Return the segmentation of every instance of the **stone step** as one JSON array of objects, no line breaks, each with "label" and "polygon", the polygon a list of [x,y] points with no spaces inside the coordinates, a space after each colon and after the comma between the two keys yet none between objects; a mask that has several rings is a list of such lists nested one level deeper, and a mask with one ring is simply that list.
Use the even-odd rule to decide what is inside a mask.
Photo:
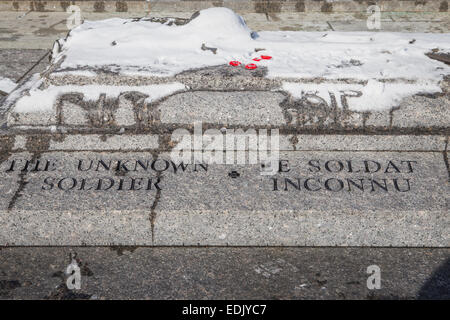
[{"label": "stone step", "polygon": [[[446,133],[450,122],[450,95],[446,92],[447,86],[443,86],[444,93],[432,95],[414,95],[406,97],[387,110],[376,111],[379,101],[377,95],[369,99],[362,93],[365,85],[342,83],[345,92],[336,87],[336,83],[326,82],[316,86],[321,92],[300,98],[293,96],[271,80],[262,80],[255,85],[250,81],[247,86],[244,81],[236,83],[230,81],[221,87],[192,89],[182,83],[175,93],[149,103],[145,100],[149,95],[139,87],[131,88],[110,87],[118,92],[115,98],[109,98],[99,89],[98,98],[93,101],[85,98],[86,86],[73,88],[65,94],[60,94],[55,104],[51,103],[39,112],[19,109],[14,106],[14,100],[4,106],[4,110],[9,110],[6,116],[8,127],[19,130],[39,129],[48,131],[59,127],[67,132],[85,131],[114,132],[123,129],[156,132],[160,132],[182,127],[189,128],[197,121],[214,128],[231,127],[275,127],[280,129],[306,133],[315,131],[330,132],[340,131],[373,132],[423,132]],[[349,109],[360,101],[369,101],[367,107],[373,109],[366,111],[356,111]],[[296,84],[299,91],[310,87],[310,83],[300,82]],[[218,81],[204,80],[212,86],[223,80]],[[158,90],[158,84],[153,87]]]},{"label": "stone step", "polygon": [[[450,84],[448,75],[438,85],[439,92],[432,94],[420,94],[421,90],[428,91],[430,86],[421,80],[396,79],[362,80],[347,78],[332,80],[323,79],[268,77],[266,68],[262,67],[252,71],[227,65],[189,70],[173,76],[161,77],[139,74],[132,76],[113,74],[97,68],[86,67],[79,70],[70,70],[53,65],[41,75],[36,75],[14,92],[0,108],[0,114],[5,113],[7,126],[16,130],[52,130],[59,128],[67,132],[82,131],[116,132],[120,130],[149,131],[160,132],[182,127],[188,128],[198,121],[212,127],[266,126],[304,133],[315,131],[329,132],[344,131],[362,132],[421,133],[447,133],[450,121]],[[382,105],[383,101],[397,95],[398,85],[403,88],[410,87],[413,94],[395,98],[395,105]],[[34,86],[39,88],[38,96],[29,96],[29,89]]]},{"label": "stone step", "polygon": [[[310,55],[302,58],[293,34],[278,34],[274,41],[268,34],[263,42],[249,42],[250,49],[241,48],[245,53],[240,59],[240,65],[232,66],[228,56],[220,57],[220,65],[215,59],[217,49],[198,44],[196,58],[212,59],[204,63],[174,57],[176,62],[167,63],[139,53],[138,49],[132,51],[130,57],[124,56],[123,48],[113,52],[109,46],[117,46],[116,36],[113,32],[100,48],[84,48],[82,44],[70,45],[75,39],[102,38],[106,36],[98,25],[103,25],[117,32],[135,30],[141,23],[151,25],[170,21],[166,18],[128,19],[117,25],[111,25],[107,21],[88,27],[55,42],[51,63],[45,72],[34,75],[8,96],[0,110],[0,114],[6,113],[6,127],[16,130],[61,130],[65,132],[114,132],[126,130],[145,132],[167,132],[174,128],[188,128],[198,121],[212,128],[261,127],[276,128],[297,133],[326,132],[358,132],[423,133],[446,134],[450,123],[449,94],[450,84],[445,61],[436,62],[436,56],[445,57],[449,54],[421,33],[414,36],[389,34],[392,40],[402,42],[402,48],[394,53],[385,50],[388,40],[368,34],[333,33],[333,35],[313,33],[295,33],[299,40],[312,43]],[[228,18],[225,24],[242,20],[228,9],[210,9],[176,23],[187,26],[218,12]],[[367,43],[378,43],[370,50],[387,56],[375,61],[357,51],[366,47]],[[91,50],[112,51],[111,56],[102,63],[92,59]],[[287,47],[272,58],[273,42],[285,41]],[[355,40],[358,44],[351,55],[339,42],[355,45]],[[245,28],[245,39],[249,40],[257,36]],[[445,44],[445,35],[435,35],[436,42]],[[258,55],[268,50],[264,59],[249,56]],[[144,48],[141,43],[133,43],[130,48]],[[414,63],[425,65],[415,72]],[[174,53],[169,45],[163,54]],[[229,52],[217,44],[224,56]],[[410,47],[417,41],[424,47]],[[177,26],[177,33],[186,30],[181,26]],[[406,51],[412,57],[403,57]],[[316,55],[322,55],[319,63]]]},{"label": "stone step", "polygon": [[[406,76],[399,70],[383,78],[384,69],[361,78],[345,72],[338,78],[296,78],[270,77],[263,63],[255,70],[225,65],[169,73],[163,70],[151,78],[151,65],[124,65],[132,73],[120,72],[121,65],[93,66],[89,64],[61,66],[66,56],[55,62],[45,71],[21,82],[0,107],[0,245],[23,246],[130,245],[163,246],[364,246],[449,247],[450,221],[448,215],[449,162],[448,157],[450,86],[445,64],[439,62],[417,76]],[[353,58],[333,64],[338,69],[363,65]],[[406,52],[415,40],[405,36]],[[420,51],[424,64],[431,61]],[[438,49],[430,49],[433,54],[442,54]],[[406,68],[416,68],[412,62]]]},{"label": "stone step", "polygon": [[[369,5],[367,1],[349,0],[336,0],[332,1],[322,0],[226,0],[219,1],[207,0],[185,0],[181,1],[165,0],[158,0],[144,1],[134,0],[118,1],[114,0],[98,1],[87,0],[69,1],[56,1],[52,0],[48,1],[8,0],[0,0],[0,11],[35,11],[39,12],[54,11],[66,11],[67,7],[71,5],[77,5],[85,12],[185,12],[189,11],[192,12],[216,6],[228,7],[240,13],[246,13],[250,12],[261,13],[307,12],[322,12],[326,13],[339,12],[366,12]],[[378,5],[382,11],[397,12],[448,12],[448,0],[436,1],[396,0],[375,0],[368,2]]]},{"label": "stone step", "polygon": [[[9,11],[0,11],[0,27],[3,34],[7,34],[0,43],[0,48],[17,49],[21,48],[28,49],[40,49],[47,50],[51,48],[55,40],[63,38],[67,35],[68,29],[66,25],[67,19],[71,14],[65,12]],[[357,13],[320,13],[305,13],[289,12],[267,15],[263,13],[246,13],[240,12],[250,28],[256,31],[266,30],[271,31],[311,31],[330,32],[334,30],[339,31],[369,31],[366,20],[369,15],[363,12]],[[381,12],[382,29],[397,32],[450,33],[450,25],[448,12]],[[88,21],[105,19],[113,17],[128,18],[146,15],[145,12],[119,12],[115,13],[101,12],[89,12],[82,10],[82,17]],[[183,18],[189,18],[194,11],[187,12],[151,12],[152,17],[162,17],[167,16]],[[3,63],[4,68],[11,65]]]},{"label": "stone step", "polygon": [[[362,136],[345,135],[280,137],[280,151],[272,173],[262,162],[251,164],[252,147],[235,147],[220,154],[216,163],[208,162],[207,154],[193,153],[197,163],[179,160],[174,155],[178,140],[163,136],[126,134],[105,136],[91,135],[7,135],[2,137],[0,173],[0,218],[2,226],[0,245],[119,245],[180,246],[184,245],[277,246],[376,246],[449,247],[450,222],[448,215],[448,138],[443,136]],[[190,150],[204,150],[193,145]],[[219,163],[231,158],[230,164]],[[263,153],[256,152],[260,160]]]}]

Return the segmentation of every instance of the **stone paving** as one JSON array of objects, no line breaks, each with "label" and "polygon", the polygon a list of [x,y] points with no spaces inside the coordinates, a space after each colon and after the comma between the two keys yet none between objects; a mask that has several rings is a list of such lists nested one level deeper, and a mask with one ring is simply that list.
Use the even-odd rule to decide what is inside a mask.
[{"label": "stone paving", "polygon": [[148,11],[155,12],[178,12],[195,11],[216,6],[228,7],[235,11],[242,13],[253,12],[269,14],[273,13],[296,12],[313,13],[366,12],[368,6],[375,4],[379,6],[382,11],[397,12],[448,12],[449,8],[447,0],[428,1],[406,0],[374,0],[369,3],[357,0],[336,0],[332,1],[326,0],[222,0],[218,1],[210,0],[193,0],[175,1],[171,0],[129,1],[110,0],[96,1],[91,0],[65,1],[36,1],[20,0],[16,1],[6,0],[0,1],[0,10],[13,11],[36,11],[40,12],[47,11],[65,11],[70,4],[74,4],[80,6],[84,11],[91,12],[105,12],[109,13],[118,12]]},{"label": "stone paving", "polygon": [[[4,117],[1,128],[0,167],[0,217],[4,230],[0,237],[0,245],[39,246],[112,246],[132,261],[114,260],[108,248],[39,248],[35,255],[42,261],[42,280],[33,279],[34,267],[17,271],[8,261],[28,261],[30,254],[26,248],[3,248],[0,252],[5,269],[0,294],[1,298],[47,297],[56,299],[73,298],[62,286],[55,288],[62,280],[55,275],[64,268],[69,251],[75,251],[90,264],[85,274],[88,280],[80,298],[103,298],[118,297],[149,298],[228,298],[363,298],[370,299],[446,297],[449,286],[440,280],[448,275],[449,240],[448,200],[446,196],[449,181],[448,146],[449,103],[448,84],[443,83],[444,94],[435,96],[413,96],[392,111],[357,114],[337,114],[327,109],[318,121],[310,127],[302,114],[282,113],[289,100],[280,92],[251,92],[252,84],[244,91],[211,92],[210,88],[175,94],[160,103],[159,122],[144,126],[137,117],[125,124],[115,121],[121,117],[115,112],[110,123],[98,123],[81,109],[73,114],[74,101],[62,106],[45,125],[30,128],[30,120],[17,124],[14,116]],[[280,127],[281,158],[274,176],[261,176],[262,166],[250,165],[173,166],[168,153],[177,145],[170,141],[173,130],[180,126],[191,131],[195,114],[201,115],[206,129]],[[45,69],[47,52],[43,50],[16,50],[20,48],[49,48],[56,37],[64,34],[64,22],[59,31],[21,32],[0,42],[1,52],[7,63],[1,65],[0,74],[21,82],[31,74]],[[206,260],[220,261],[224,266],[212,271],[194,259],[187,263],[188,275],[177,269],[174,277],[144,273],[151,281],[171,281],[174,288],[182,288],[186,278],[203,290],[204,294],[165,288],[162,284],[136,291],[136,286],[124,284],[121,273],[147,269],[148,256],[163,259],[183,258],[195,254],[203,255]],[[275,19],[284,13],[248,15],[249,26],[267,23],[276,30],[286,28],[323,30],[361,30],[363,22],[351,18],[348,24],[340,22],[341,14],[323,24],[320,13],[299,24]],[[313,246],[414,247],[410,249],[342,248],[196,249],[174,248],[162,249],[138,248],[134,257],[135,246]],[[394,30],[449,32],[445,14],[417,23],[409,14],[399,25],[391,19]],[[368,264],[380,262],[388,273],[385,292],[367,292],[362,273]],[[216,292],[224,283],[215,280],[223,273],[235,283],[238,272],[252,276],[248,286]],[[318,267],[323,263],[336,263],[346,282],[338,281],[340,275],[328,275],[331,269]],[[240,255],[250,255],[239,271],[226,262],[230,257],[242,261]],[[64,21],[65,13],[42,13],[56,20]],[[200,281],[203,273],[211,277],[210,281]],[[392,274],[406,274],[411,276],[390,278]],[[306,272],[307,264],[315,271],[314,275]],[[248,156],[251,149],[236,150]],[[442,249],[413,249],[422,246]],[[308,262],[316,259],[322,262],[315,265]],[[25,17],[41,13],[29,12]],[[416,278],[412,284],[405,279]],[[260,286],[254,284],[266,278]]]},{"label": "stone paving", "polygon": [[[0,48],[50,49],[54,41],[60,38],[65,37],[68,31],[66,24],[67,19],[70,15],[64,12],[12,12],[0,10]],[[309,31],[367,31],[367,15],[363,13],[291,13],[287,12],[268,15],[261,13],[243,13],[244,18],[251,29],[256,31],[261,30],[274,31],[278,30],[287,31],[296,31],[300,30]],[[450,32],[450,19],[448,13],[433,12],[429,13],[408,13],[400,12],[396,13],[382,12],[382,31],[415,32]],[[146,12],[120,12],[108,13],[86,12],[82,11],[82,18],[89,20],[98,20],[113,17],[129,18],[143,16]],[[181,12],[160,12],[150,13],[153,17],[171,16],[183,18],[189,18],[196,10]]]}]

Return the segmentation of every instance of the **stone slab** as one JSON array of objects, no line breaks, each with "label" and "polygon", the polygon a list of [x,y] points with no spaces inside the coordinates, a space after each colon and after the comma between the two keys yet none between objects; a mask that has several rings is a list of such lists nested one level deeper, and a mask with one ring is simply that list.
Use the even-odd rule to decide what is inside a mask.
[{"label": "stone slab", "polygon": [[[205,0],[186,0],[182,1],[166,0],[156,0],[147,2],[134,0],[122,1],[110,0],[104,1],[81,0],[73,2],[80,7],[83,11],[90,12],[106,12],[110,13],[121,12],[165,12],[169,11],[174,12],[195,11],[215,6],[223,6],[243,12],[275,13],[286,12],[323,12],[327,13],[338,12],[366,12],[369,5],[365,2],[354,0],[336,0],[332,1],[322,0],[306,0],[302,1],[292,0],[225,0],[221,1]],[[448,12],[448,5],[447,1],[425,1],[425,2],[413,0],[378,0],[373,2],[380,6],[382,11],[407,12]],[[65,11],[69,4],[59,1],[31,1],[21,0],[17,1],[7,0],[2,0],[0,3],[0,11],[32,11],[41,12],[54,11],[58,12]]]},{"label": "stone slab", "polygon": [[397,132],[402,133],[406,130],[421,132],[425,131],[446,132],[450,121],[450,102],[448,93],[435,97],[431,97],[415,95],[404,99],[393,110],[358,112],[344,109],[335,105],[314,105],[309,102],[293,98],[283,91],[222,91],[195,90],[186,92],[177,93],[154,102],[150,105],[144,104],[138,99],[121,99],[122,95],[106,102],[100,98],[94,102],[62,97],[46,112],[15,112],[12,104],[5,117],[9,128],[41,128],[48,131],[55,125],[70,130],[111,130],[115,132],[122,128],[156,130],[170,126],[188,127],[200,122],[220,128],[229,126],[246,128],[250,126],[256,127],[260,126],[286,128],[303,133],[317,130],[326,131],[346,131],[357,130],[362,131]]},{"label": "stone slab", "polygon": [[[126,245],[147,244],[152,242],[152,233],[148,225],[148,212],[136,210],[130,211],[123,210],[119,211],[89,211],[91,210],[71,212],[27,210],[9,211],[1,210],[0,215],[4,228],[0,237],[0,243],[4,246],[26,246],[36,244],[51,246],[62,244],[69,245],[120,245]],[[131,231],[130,226],[133,226]]]},{"label": "stone slab", "polygon": [[[423,127],[442,127],[448,128],[450,121],[450,95],[448,94],[441,97],[431,99],[422,96],[418,96],[413,99],[407,99],[397,110],[393,110],[392,126],[400,128]],[[414,101],[414,103],[410,102]]]},{"label": "stone slab", "polygon": [[6,121],[9,126],[31,126],[46,127],[50,129],[58,124],[58,118],[57,109],[54,105],[50,110],[35,112],[8,112],[6,116]]},{"label": "stone slab", "polygon": [[[16,191],[4,197],[0,217],[1,228],[0,245],[165,245],[300,246],[405,246],[450,247],[450,221],[448,215],[448,173],[442,152],[374,152],[288,151],[280,152],[279,172],[272,175],[262,175],[261,164],[233,165],[218,164],[177,166],[166,152],[41,152],[35,151],[34,158],[21,153],[6,157],[0,166],[1,181],[14,184],[14,174],[21,173]],[[27,160],[34,159],[28,166],[28,172],[21,171]],[[7,172],[15,158],[15,170]],[[36,170],[36,159],[40,162]]]},{"label": "stone slab", "polygon": [[[211,245],[243,245],[360,246],[446,246],[450,244],[446,193],[448,176],[444,166],[442,154],[350,153],[294,153],[280,155],[292,165],[290,172],[270,177],[260,175],[257,167],[234,167],[241,176],[232,180],[227,176],[231,169],[226,167],[213,167],[206,178],[185,182],[181,176],[168,180],[168,191],[161,193],[155,227],[155,244],[173,243],[180,245],[195,245],[207,242]],[[374,159],[385,162],[389,159],[406,159],[420,163],[415,174],[401,174],[402,179],[410,179],[412,192],[399,193],[390,187],[390,191],[349,191],[351,185],[343,186],[344,192],[325,191],[324,186],[315,185],[312,189],[322,188],[318,191],[309,191],[304,187],[305,179],[314,176],[324,182],[332,176],[348,182],[345,177],[360,178],[389,179],[393,184],[394,174],[368,174],[332,175],[325,173],[312,174],[306,164],[313,159],[315,164],[324,163],[330,159]],[[296,186],[291,185],[285,178],[292,179]],[[437,231],[439,225],[444,228]],[[341,188],[338,184],[336,190]]]},{"label": "stone slab", "polygon": [[[61,300],[73,298],[98,300],[117,299],[220,299],[366,299],[370,300],[389,299],[411,300],[420,299],[450,299],[450,280],[448,276],[448,267],[450,263],[450,249],[432,248],[234,248],[191,248],[103,247],[11,247],[1,249],[2,272],[0,276],[3,286],[0,292],[0,299],[52,299]],[[55,277],[55,274],[62,274],[71,262],[70,257],[73,253],[77,255],[82,272],[81,289],[74,291],[67,290],[64,277]],[[371,290],[367,288],[367,266],[376,264],[380,267],[382,275],[381,290]],[[179,318],[179,308],[167,314],[168,318]]]},{"label": "stone slab", "polygon": [[[22,173],[21,180],[17,183],[19,191],[10,194],[8,207],[0,212],[1,219],[4,224],[4,228],[0,236],[2,245],[25,245],[35,243],[39,243],[47,245],[56,245],[60,243],[84,245],[98,245],[110,243],[133,245],[137,243],[147,244],[152,242],[152,230],[150,226],[150,212],[157,192],[154,186],[148,190],[149,178],[145,179],[146,186],[142,187],[145,182],[139,180],[140,187],[136,184],[135,189],[143,188],[147,190],[130,193],[126,192],[96,192],[92,190],[94,181],[89,179],[90,174],[79,171],[75,159],[81,156],[88,163],[92,160],[109,156],[102,153],[72,153],[58,154],[50,153],[40,158],[40,166],[36,169],[45,171],[32,173],[36,168],[37,158],[25,157],[16,160],[15,167],[26,165],[26,160],[32,160],[34,168],[30,167],[31,172],[23,174],[21,169],[10,173],[18,172]],[[97,188],[107,189],[112,178],[117,186],[123,178],[123,184],[130,184],[126,187],[130,188],[135,174],[131,173],[125,177],[125,172],[114,170],[111,175],[97,172],[101,176],[105,177],[100,186],[97,179]],[[76,188],[80,189],[81,193],[62,192],[51,196],[51,190],[44,190],[52,187],[53,179],[58,179],[57,186],[60,180],[60,174],[67,178],[58,185],[63,189],[72,183],[71,177],[79,174],[86,178],[85,182],[78,181]],[[6,171],[13,164],[13,160],[2,162],[2,172]],[[122,158],[134,157],[129,153],[118,156]],[[124,232],[127,228],[132,234]],[[2,178],[9,178],[9,174]]]},{"label": "stone slab", "polygon": [[[99,100],[95,105],[99,110],[89,110],[85,107],[72,102],[66,102],[45,113],[15,113],[12,109],[7,118],[8,127],[41,129],[54,130],[56,126],[73,129],[111,129],[116,131],[123,127],[130,128],[144,128],[152,130],[157,125],[190,125],[199,121],[220,126],[232,125],[239,126],[259,125],[286,126],[294,130],[311,131],[358,130],[381,131],[396,130],[403,133],[406,129],[408,133],[418,128],[432,131],[438,129],[440,134],[447,129],[450,117],[447,106],[449,102],[448,91],[441,97],[424,97],[414,96],[407,99],[392,112],[388,110],[381,112],[353,112],[346,110],[336,110],[335,106],[329,105],[319,108],[294,101],[284,91],[274,92],[279,89],[282,80],[269,80],[253,74],[244,79],[237,75],[229,76],[221,66],[213,74],[211,70],[189,71],[167,81],[177,80],[190,87],[191,92],[174,95],[161,102],[155,102],[160,118],[145,124],[136,119],[136,105],[122,103],[118,109],[114,109],[114,121],[110,121],[105,125],[100,121],[92,120],[92,114],[104,115],[103,102]],[[16,11],[9,19],[24,20],[23,24],[38,22],[48,24],[49,13],[42,13],[32,12],[22,17]],[[129,84],[141,84],[141,78],[127,79],[121,77],[101,74],[94,79],[104,78],[113,83],[125,81]],[[295,21],[297,13],[280,13],[280,17],[289,21]],[[18,50],[6,50],[2,56],[9,62]],[[264,14],[255,12],[249,16],[259,23]],[[27,61],[26,57],[34,52],[30,51],[19,57],[21,62]],[[64,13],[55,13],[60,23]],[[50,76],[44,83],[58,81]],[[76,78],[76,83],[84,84],[85,79]],[[72,83],[62,76],[63,84]],[[351,15],[346,14],[347,22],[351,23]],[[438,23],[446,20],[439,15],[440,20],[432,21]],[[308,21],[316,23],[317,17],[313,17]],[[272,22],[278,19],[274,16],[269,16]],[[106,110],[108,118],[111,110]],[[228,92],[217,92],[224,89]],[[207,90],[218,90],[211,92]]]},{"label": "stone slab", "polygon": [[128,151],[137,150],[159,149],[159,137],[156,135],[149,135],[141,134],[139,135],[102,135],[104,136],[96,135],[69,135],[62,140],[58,141],[53,141],[50,143],[49,150],[114,150],[121,151],[130,150]]}]

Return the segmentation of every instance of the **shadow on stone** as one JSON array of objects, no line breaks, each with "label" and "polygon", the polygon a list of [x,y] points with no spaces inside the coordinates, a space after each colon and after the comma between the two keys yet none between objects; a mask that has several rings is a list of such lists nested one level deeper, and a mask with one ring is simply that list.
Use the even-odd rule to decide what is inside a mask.
[{"label": "shadow on stone", "polygon": [[420,290],[418,295],[418,299],[439,299],[445,300],[450,299],[450,257],[444,264],[435,271],[431,277],[423,286]]}]

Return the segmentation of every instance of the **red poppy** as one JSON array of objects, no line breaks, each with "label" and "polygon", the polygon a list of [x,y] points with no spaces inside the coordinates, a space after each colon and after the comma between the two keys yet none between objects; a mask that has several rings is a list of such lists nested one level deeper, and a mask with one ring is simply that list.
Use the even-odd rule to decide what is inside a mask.
[{"label": "red poppy", "polygon": [[237,61],[230,61],[229,65],[230,64],[232,66],[238,66],[242,63],[241,62]]},{"label": "red poppy", "polygon": [[271,56],[261,55],[261,58],[267,60],[269,60],[273,58]]},{"label": "red poppy", "polygon": [[246,69],[250,69],[250,70],[258,68],[256,67],[258,66],[252,63],[249,64],[248,63],[245,67]]},{"label": "red poppy", "polygon": [[261,61],[261,59],[259,58],[255,58],[251,60],[255,61]]}]

